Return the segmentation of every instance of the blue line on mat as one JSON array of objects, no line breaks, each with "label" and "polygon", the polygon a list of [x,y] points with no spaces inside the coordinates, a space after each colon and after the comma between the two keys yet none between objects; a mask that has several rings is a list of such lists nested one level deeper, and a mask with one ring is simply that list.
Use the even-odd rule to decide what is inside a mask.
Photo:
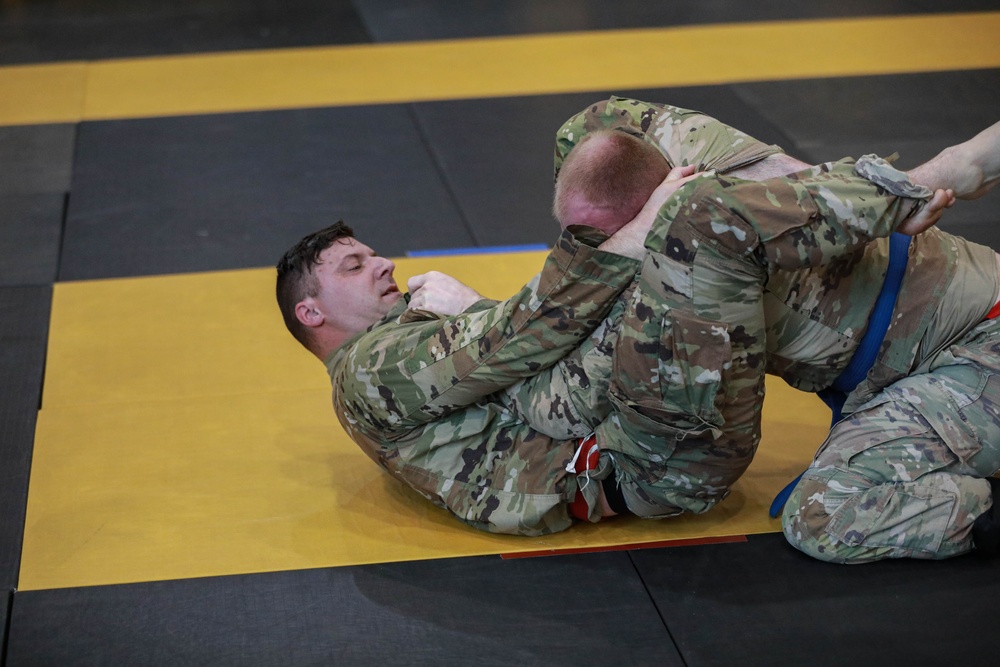
[{"label": "blue line on mat", "polygon": [[517,252],[538,251],[546,251],[550,249],[550,246],[542,244],[529,244],[525,245],[494,246],[482,247],[452,248],[407,251],[406,256],[410,258],[439,256],[469,254],[491,254]]}]

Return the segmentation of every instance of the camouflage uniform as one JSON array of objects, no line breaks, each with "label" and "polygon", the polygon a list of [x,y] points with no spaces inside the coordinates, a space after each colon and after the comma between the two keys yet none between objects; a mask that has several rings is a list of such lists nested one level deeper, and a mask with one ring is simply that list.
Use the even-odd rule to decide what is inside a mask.
[{"label": "camouflage uniform", "polygon": [[[849,397],[844,414],[868,404],[836,427],[786,506],[784,525],[789,540],[801,550],[825,559],[855,561],[892,556],[944,557],[970,550],[970,523],[992,505],[988,483],[979,478],[997,471],[1000,446],[1000,396],[995,375],[1000,347],[997,322],[978,324],[998,296],[994,251],[933,229],[912,240],[906,274],[897,300],[900,306],[869,375]],[[624,309],[621,302],[588,342],[549,373],[513,387],[516,404],[528,421],[552,435],[580,435],[597,428],[632,509],[655,516],[671,506],[697,511],[709,508],[748,462],[756,445],[756,403],[748,398],[740,409],[736,387],[727,388],[722,410],[696,395],[706,384],[694,381],[719,360],[692,364],[684,356],[711,349],[723,357],[733,346],[721,326],[715,329],[720,345],[671,341],[663,355],[683,362],[644,369],[653,378],[665,371],[682,380],[682,405],[709,407],[678,415],[673,401],[643,405],[638,416],[619,397],[614,408],[607,402],[613,353]],[[827,388],[849,362],[863,336],[886,269],[889,245],[883,238],[818,266],[772,271],[763,290],[767,370],[807,392]],[[676,138],[685,133],[657,131],[669,107],[613,98],[572,118],[557,134],[556,171],[574,144],[589,130],[615,126],[652,141],[651,135],[672,139],[660,147],[672,165],[687,163]],[[705,324],[682,310],[679,331],[706,331]],[[741,379],[748,397],[754,394],[755,373]],[[607,437],[613,426],[624,423],[629,437]],[[692,111],[679,113],[694,126],[700,122]],[[642,375],[643,371],[630,370],[619,374],[629,380]],[[608,475],[612,466],[605,460],[597,476]],[[735,307],[724,296],[720,309]],[[760,150],[751,142],[750,156]]]},{"label": "camouflage uniform", "polygon": [[[587,428],[594,427],[605,462],[592,476],[599,479],[613,472],[631,513],[652,518],[706,511],[725,496],[750,463],[759,443],[767,344],[763,297],[769,275],[826,263],[841,254],[863,249],[874,236],[887,236],[922,200],[896,196],[856,176],[852,160],[813,167],[790,177],[759,182],[720,178],[686,184],[662,209],[646,242],[647,254],[635,288],[613,316],[622,321],[605,324],[605,331],[617,330],[617,339],[607,335],[599,344],[571,355],[574,362],[579,353],[585,365],[611,352],[610,378],[599,408],[585,403],[593,395],[588,388],[582,400],[540,401],[543,406],[571,404]],[[538,397],[565,390],[564,383],[552,378],[563,365],[511,388],[526,420],[547,433],[560,436],[559,427],[579,427],[552,411],[538,413]],[[878,164],[879,172],[894,173],[888,165]],[[906,189],[905,178],[899,193],[920,194]]]},{"label": "camouflage uniform", "polygon": [[[944,331],[963,329],[950,336],[934,336],[932,328],[909,350],[898,346],[899,359],[909,357],[913,371],[879,390],[875,377],[884,370],[892,345],[883,346],[880,361],[868,376],[867,385],[853,394],[854,403],[871,396],[835,426],[786,503],[783,518],[784,533],[791,544],[814,557],[835,562],[860,562],[897,557],[946,558],[971,551],[973,521],[992,507],[991,487],[985,478],[1000,470],[1000,319],[980,321],[997,297],[997,279],[992,256],[978,263],[983,272],[963,285],[956,279],[933,316]],[[978,266],[968,261],[962,269]]]},{"label": "camouflage uniform", "polygon": [[571,524],[565,505],[576,495],[575,478],[564,469],[574,453],[575,442],[554,440],[538,433],[489,396],[496,391],[552,365],[581,342],[605,316],[621,290],[630,283],[639,264],[633,260],[596,250],[565,232],[551,252],[541,273],[515,296],[494,306],[484,301],[456,317],[444,318],[422,311],[410,311],[402,298],[386,317],[333,352],[326,362],[333,386],[333,402],[339,420],[351,438],[381,467],[466,523],[488,531],[534,535],[563,530]]},{"label": "camouflage uniform", "polygon": [[[572,524],[566,508],[582,485],[590,495],[597,489],[566,469],[579,445],[573,434],[553,438],[534,429],[503,393],[488,395],[526,376],[537,374],[580,343],[611,306],[623,312],[618,293],[630,283],[639,263],[597,252],[594,262],[603,269],[602,280],[612,285],[601,310],[584,310],[575,301],[583,296],[595,307],[599,300],[592,294],[575,291],[571,279],[559,294],[558,309],[551,314],[540,304],[529,312],[519,306],[536,291],[530,287],[499,307],[485,301],[455,319],[408,312],[402,302],[369,331],[352,339],[325,361],[334,387],[334,408],[348,435],[380,466],[466,523],[487,531],[535,535],[563,530]],[[695,159],[700,168],[730,168],[780,151],[755,141],[704,115],[678,109],[663,116],[687,120],[695,138],[687,147],[680,142],[672,149],[681,160]],[[468,349],[478,334],[502,324],[505,317],[526,311],[536,318],[519,338],[505,341],[495,354],[470,363]],[[541,275],[545,283],[564,262],[573,240],[563,235]],[[737,162],[730,159],[733,138],[752,147]],[[609,329],[606,320],[586,343],[588,348],[596,346]],[[475,365],[475,375],[452,373],[454,365]],[[559,363],[562,378],[576,373],[571,364]],[[531,350],[525,340],[546,345],[543,351]],[[446,406],[436,396],[449,386]],[[454,336],[469,344],[458,347],[449,342]],[[587,252],[585,245],[572,252]]]},{"label": "camouflage uniform", "polygon": [[[656,146],[664,156],[671,167],[694,165],[698,171],[715,171],[722,174],[783,152],[779,147],[765,144],[700,112],[669,105],[648,103],[626,98],[612,97],[605,101],[595,103],[566,121],[556,134],[554,169],[556,177],[568,153],[589,132],[604,129],[613,129],[626,132]],[[611,374],[612,354],[628,297],[623,297],[614,307],[610,315],[585,343],[575,350],[549,372],[511,387],[504,398],[508,406],[539,430],[558,438],[582,438],[592,433],[611,411],[608,392]],[[591,505],[596,512],[596,494]]]},{"label": "camouflage uniform", "polygon": [[[401,329],[419,319],[399,306],[381,323],[328,359],[338,415],[350,435],[382,466],[472,526],[499,532],[538,534],[565,529],[570,523],[565,507],[579,487],[596,508],[596,486],[567,472],[579,435],[601,428],[606,449],[597,477],[613,472],[625,485],[630,506],[640,514],[663,516],[685,509],[701,511],[719,499],[753,454],[759,433],[760,361],[795,385],[811,390],[825,386],[843,369],[861,337],[885,267],[885,245],[876,241],[853,253],[844,250],[845,238],[829,244],[816,229],[802,237],[800,228],[780,239],[759,216],[784,199],[798,206],[810,200],[833,212],[863,209],[878,226],[865,226],[845,242],[855,248],[869,235],[884,233],[904,208],[878,191],[840,197],[799,197],[808,184],[790,185],[775,199],[774,186],[730,183],[757,192],[744,216],[734,221],[724,207],[672,230],[666,224],[651,242],[657,269],[679,283],[647,281],[647,292],[633,286],[583,344],[548,372],[537,357],[511,371],[507,369],[530,353],[523,348],[501,362],[498,379],[489,363],[474,366],[482,372],[458,402],[450,393],[445,407],[436,398],[448,374],[436,370],[421,378],[410,372],[428,354],[446,369],[452,345],[429,346],[426,341],[459,337],[472,342],[477,325],[470,321],[449,329],[432,318],[415,338]],[[556,165],[585,131],[608,126],[627,128],[661,147],[671,163],[728,170],[779,152],[696,112],[614,98],[575,117],[560,131]],[[935,232],[916,244],[899,302],[909,297],[924,315],[896,322],[874,370],[852,398],[877,393],[885,379],[909,374],[917,347],[948,338],[950,314],[939,294],[952,294],[968,275],[955,260],[966,255],[985,256],[970,244]],[[635,383],[633,373],[616,371],[611,407],[612,352],[625,317],[632,354],[620,354],[613,363],[646,365],[647,375]],[[673,300],[659,322],[647,315],[659,288]],[[803,176],[799,180],[842,179],[848,164]],[[723,328],[705,325],[730,313],[751,318]],[[983,271],[977,284],[996,294],[996,277]],[[541,373],[491,397],[488,392],[535,372]],[[753,292],[757,291],[768,327],[763,336]],[[706,195],[703,190],[676,201],[690,208]],[[658,380],[685,376],[694,382],[679,388]],[[723,298],[718,305],[700,296],[707,286]],[[727,243],[716,238],[719,226],[737,231]],[[649,400],[661,388],[670,389],[670,402]],[[973,297],[954,313],[979,311]],[[698,340],[723,341],[721,355]],[[773,252],[753,243],[762,239],[780,249]],[[796,269],[829,259],[823,267]],[[732,199],[725,185],[717,196]],[[485,312],[485,302],[468,315]],[[747,199],[732,200],[734,211]],[[735,154],[726,141],[738,143]]]}]

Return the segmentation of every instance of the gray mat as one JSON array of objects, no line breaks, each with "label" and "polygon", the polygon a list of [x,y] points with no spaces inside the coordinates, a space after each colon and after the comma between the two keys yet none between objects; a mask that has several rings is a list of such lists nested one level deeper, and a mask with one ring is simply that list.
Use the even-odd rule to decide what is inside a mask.
[{"label": "gray mat", "polygon": [[103,587],[20,592],[15,597],[9,658],[12,665],[194,665],[430,665],[447,666],[654,665],[669,667],[684,665],[626,553],[606,553],[505,561],[494,557],[457,559]]},{"label": "gray mat", "polygon": [[6,64],[66,60],[85,60],[242,49],[259,49],[367,42],[368,36],[349,0],[256,0],[252,2],[232,2],[228,0],[190,0],[166,3],[156,0],[107,1],[103,0],[75,0],[71,2],[30,2],[0,3],[0,63]]},{"label": "gray mat", "polygon": [[51,297],[51,287],[0,287],[0,509],[0,590],[8,590],[16,585],[20,557],[34,429],[40,398]]},{"label": "gray mat", "polygon": [[61,194],[42,194],[38,195],[0,195],[0,208],[3,212],[3,222],[0,226],[0,286],[27,285],[49,285],[56,279],[65,196]]},{"label": "gray mat", "polygon": [[387,105],[363,108],[350,107],[88,123],[81,126],[59,278],[65,280],[228,269],[274,265],[283,252],[307,233],[343,218],[362,240],[384,255],[397,255],[411,249],[470,246],[474,243],[429,155],[406,106]]},{"label": "gray mat", "polygon": [[779,534],[752,536],[748,543],[632,552],[632,557],[688,667],[766,666],[771,667],[842,667],[846,664],[871,665],[985,665],[996,662],[995,621],[988,602],[1000,593],[995,562],[966,557],[940,562],[905,560],[855,566],[833,565],[813,560],[790,548]]},{"label": "gray mat", "polygon": [[871,16],[902,14],[996,10],[995,0],[953,0],[946,4],[915,0],[894,0],[890,2],[870,2],[862,0],[850,0],[834,3],[813,3],[796,0],[771,0],[767,2],[749,3],[738,0],[703,0],[699,2],[649,2],[645,0],[578,0],[568,3],[563,0],[480,0],[476,2],[455,2],[451,0],[354,0],[359,12],[375,41],[398,41],[609,29],[622,29],[719,23]]},{"label": "gray mat", "polygon": [[826,147],[831,144],[866,145],[878,142],[919,141],[937,142],[940,147],[963,140],[1000,119],[1000,69],[887,76],[854,77],[740,84],[734,87],[744,100],[786,133],[798,149],[807,150],[821,160],[837,158]]},{"label": "gray mat", "polygon": [[0,196],[51,193],[65,194],[70,188],[75,132],[75,125],[65,124],[0,127]]}]

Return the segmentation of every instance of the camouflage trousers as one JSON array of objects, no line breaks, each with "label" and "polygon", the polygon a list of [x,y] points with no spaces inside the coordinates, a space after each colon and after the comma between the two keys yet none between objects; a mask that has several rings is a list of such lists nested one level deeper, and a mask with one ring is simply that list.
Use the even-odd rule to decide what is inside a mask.
[{"label": "camouflage trousers", "polygon": [[970,532],[975,519],[992,506],[990,485],[984,478],[1000,470],[1000,320],[986,320],[934,358],[928,372],[901,379],[835,426],[786,503],[783,518],[784,535],[793,546],[821,560],[852,563],[900,557],[939,559],[966,553],[973,548]]}]

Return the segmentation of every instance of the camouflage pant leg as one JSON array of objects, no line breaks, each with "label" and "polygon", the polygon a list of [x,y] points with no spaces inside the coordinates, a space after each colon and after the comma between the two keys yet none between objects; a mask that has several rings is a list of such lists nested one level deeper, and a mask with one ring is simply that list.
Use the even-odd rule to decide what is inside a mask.
[{"label": "camouflage pant leg", "polygon": [[612,361],[612,377],[609,394],[614,411],[597,429],[598,443],[613,459],[616,477],[631,513],[650,518],[673,516],[684,511],[704,512],[718,502],[749,465],[759,440],[760,407],[763,397],[763,269],[726,248],[695,241],[683,247],[667,225],[656,226],[647,240],[647,253],[636,288],[628,302]]},{"label": "camouflage pant leg", "polygon": [[972,548],[970,532],[974,520],[992,505],[990,487],[985,478],[1000,469],[1000,322],[984,322],[949,349],[941,353],[929,372],[900,380],[835,427],[786,504],[782,523],[788,542],[813,557],[836,562],[861,562],[895,557],[944,558],[965,553]]}]

